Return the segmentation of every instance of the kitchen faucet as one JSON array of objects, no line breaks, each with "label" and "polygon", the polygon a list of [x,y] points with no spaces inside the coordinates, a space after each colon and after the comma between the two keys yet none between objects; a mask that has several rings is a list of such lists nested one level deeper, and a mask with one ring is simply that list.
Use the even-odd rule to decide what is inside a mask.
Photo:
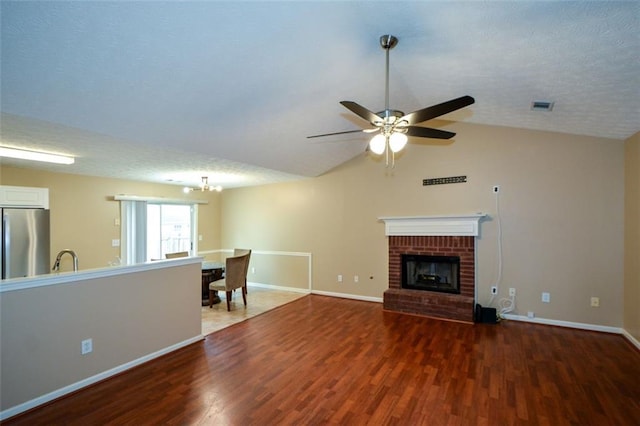
[{"label": "kitchen faucet", "polygon": [[57,272],[59,271],[60,263],[61,259],[64,254],[68,254],[72,256],[73,260],[73,269],[74,271],[78,271],[78,258],[76,254],[73,250],[68,249],[64,249],[58,253],[53,267],[52,270]]}]

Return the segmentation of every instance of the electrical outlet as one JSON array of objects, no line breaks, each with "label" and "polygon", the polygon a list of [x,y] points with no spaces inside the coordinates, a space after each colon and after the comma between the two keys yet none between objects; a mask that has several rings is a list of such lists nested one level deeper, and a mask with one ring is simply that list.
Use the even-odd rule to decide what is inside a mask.
[{"label": "electrical outlet", "polygon": [[337,281],[339,282],[343,282],[343,277],[341,274],[337,276]]},{"label": "electrical outlet", "polygon": [[492,295],[496,295],[498,293],[498,289],[497,286],[492,286],[491,289],[491,293]]},{"label": "electrical outlet", "polygon": [[600,303],[599,297],[591,297],[591,307],[599,307]]},{"label": "electrical outlet", "polygon": [[354,283],[358,283],[359,281],[359,277],[360,276],[356,275],[354,277]]},{"label": "electrical outlet", "polygon": [[500,192],[500,185],[494,185],[492,188],[492,192],[496,194]]},{"label": "electrical outlet", "polygon": [[84,355],[85,355],[92,352],[92,339],[86,339],[81,342],[81,354]]},{"label": "electrical outlet", "polygon": [[543,292],[541,298],[542,302],[546,303],[550,303],[550,293],[546,292]]},{"label": "electrical outlet", "polygon": [[532,319],[532,318],[536,317],[535,316],[534,312],[530,311],[527,312],[527,317]]},{"label": "electrical outlet", "polygon": [[516,296],[516,289],[514,288],[509,288],[509,296],[514,297]]},{"label": "electrical outlet", "polygon": [[256,273],[255,267],[252,267],[251,269],[251,273],[254,274],[255,274],[255,271]]}]

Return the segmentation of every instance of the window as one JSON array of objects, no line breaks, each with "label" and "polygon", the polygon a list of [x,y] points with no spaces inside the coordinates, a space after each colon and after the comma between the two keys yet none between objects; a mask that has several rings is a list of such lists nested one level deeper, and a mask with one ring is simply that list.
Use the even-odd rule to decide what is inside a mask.
[{"label": "window", "polygon": [[197,254],[197,204],[184,204],[180,202],[155,199],[144,199],[140,197],[126,196],[116,196],[116,200],[121,201],[121,259],[124,264],[130,264],[141,263],[156,259],[164,259],[167,253],[187,251],[192,255]]},{"label": "window", "polygon": [[188,205],[158,204],[147,204],[147,226],[146,253],[147,261],[154,259],[163,259],[167,253],[187,251],[192,252],[192,207]]}]

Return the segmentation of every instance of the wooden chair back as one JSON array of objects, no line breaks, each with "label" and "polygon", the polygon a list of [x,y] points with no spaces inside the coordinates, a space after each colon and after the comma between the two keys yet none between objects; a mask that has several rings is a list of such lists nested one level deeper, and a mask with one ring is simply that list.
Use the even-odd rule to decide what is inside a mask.
[{"label": "wooden chair back", "polygon": [[177,258],[188,257],[189,254],[188,251],[184,251],[182,252],[166,253],[165,256],[166,259],[172,259]]}]

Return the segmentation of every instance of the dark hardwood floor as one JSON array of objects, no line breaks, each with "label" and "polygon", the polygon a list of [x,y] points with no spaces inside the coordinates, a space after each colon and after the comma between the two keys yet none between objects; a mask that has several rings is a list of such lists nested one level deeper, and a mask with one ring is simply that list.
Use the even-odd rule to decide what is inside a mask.
[{"label": "dark hardwood floor", "polygon": [[462,425],[640,425],[640,352],[621,336],[609,334],[516,322],[503,322],[497,325],[472,325],[383,312],[380,304],[312,295],[207,336],[206,340],[175,352],[3,423],[7,425],[167,425],[289,425],[339,424]]}]

